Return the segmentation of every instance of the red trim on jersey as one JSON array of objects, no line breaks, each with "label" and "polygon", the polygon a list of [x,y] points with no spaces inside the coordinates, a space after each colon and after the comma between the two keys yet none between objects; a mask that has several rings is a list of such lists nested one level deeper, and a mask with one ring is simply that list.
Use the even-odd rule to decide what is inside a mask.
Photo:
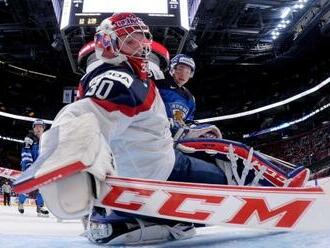
[{"label": "red trim on jersey", "polygon": [[145,111],[149,110],[151,106],[154,101],[156,94],[155,84],[151,81],[150,80],[149,89],[149,90],[145,99],[140,105],[133,107],[128,106],[123,104],[119,104],[111,102],[108,100],[102,100],[94,98],[91,99],[97,104],[102,107],[109,112],[118,111],[119,111],[128,116],[131,117]]},{"label": "red trim on jersey", "polygon": [[83,94],[84,96],[84,91],[81,83],[79,83],[78,88],[78,92],[76,101],[77,100],[83,99],[82,98]]}]

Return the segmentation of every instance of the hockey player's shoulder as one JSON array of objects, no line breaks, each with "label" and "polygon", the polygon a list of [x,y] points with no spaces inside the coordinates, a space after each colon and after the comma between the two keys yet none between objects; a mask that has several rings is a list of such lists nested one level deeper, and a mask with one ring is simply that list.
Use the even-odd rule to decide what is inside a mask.
[{"label": "hockey player's shoulder", "polygon": [[111,85],[111,87],[114,85],[122,85],[126,87],[126,88],[130,88],[135,79],[134,75],[129,69],[122,66],[115,66],[107,64],[103,64],[86,74],[81,80],[80,84],[81,84],[83,88],[88,88],[92,87],[93,88],[98,87],[101,83]]},{"label": "hockey player's shoulder", "polygon": [[112,82],[117,82],[122,84],[128,88],[130,88],[130,87],[134,81],[135,77],[135,76],[129,68],[125,66],[116,66],[105,64],[104,65],[98,68],[99,69],[97,73],[98,74],[95,78],[95,79],[104,80],[104,79],[114,81]]},{"label": "hockey player's shoulder", "polygon": [[118,70],[109,70],[105,72],[104,72],[102,76],[104,78],[108,78],[106,79],[112,80],[116,82],[118,82],[124,85],[128,88],[131,86],[134,80],[132,76],[127,72]]},{"label": "hockey player's shoulder", "polygon": [[180,87],[182,88],[182,90],[186,96],[194,102],[195,102],[195,98],[188,88],[187,88],[184,86]]}]

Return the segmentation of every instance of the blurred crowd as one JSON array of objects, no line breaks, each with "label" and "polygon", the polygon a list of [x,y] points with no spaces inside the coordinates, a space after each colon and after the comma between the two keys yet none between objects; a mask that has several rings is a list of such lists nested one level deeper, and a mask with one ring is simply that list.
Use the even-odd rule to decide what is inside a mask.
[{"label": "blurred crowd", "polygon": [[[262,152],[269,154],[273,156],[297,165],[303,165],[309,167],[313,172],[319,169],[321,165],[330,167],[330,147],[330,123],[319,128],[316,128],[307,132],[288,139],[283,140],[273,143],[258,147]],[[324,165],[323,161],[328,161]]]}]

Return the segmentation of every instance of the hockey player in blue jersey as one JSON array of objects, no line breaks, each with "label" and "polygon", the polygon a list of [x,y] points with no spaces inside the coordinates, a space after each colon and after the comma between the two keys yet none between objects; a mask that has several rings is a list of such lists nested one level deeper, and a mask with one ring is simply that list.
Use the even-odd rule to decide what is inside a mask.
[{"label": "hockey player in blue jersey", "polygon": [[177,129],[194,120],[195,109],[196,109],[195,99],[189,90],[185,86],[189,80],[193,77],[195,70],[195,63],[192,57],[182,54],[178,54],[171,60],[170,65],[169,73],[164,80],[157,80],[156,83],[159,90],[162,98],[165,104],[167,114],[172,123],[172,132],[175,133]]},{"label": "hockey player in blue jersey", "polygon": [[196,69],[194,59],[184,54],[177,54],[169,63],[169,73],[163,73],[168,69],[161,65],[160,61],[169,61],[168,51],[165,47],[159,46],[156,42],[156,46],[152,46],[152,54],[156,54],[158,58],[158,67],[151,57],[149,64],[151,64],[149,68],[151,72],[151,77],[155,81],[165,105],[167,114],[171,124],[171,131],[174,138],[176,140],[187,138],[222,138],[221,131],[215,125],[205,124],[199,124],[194,120],[194,116],[196,108],[195,98],[189,90],[185,86],[194,75]]},{"label": "hockey player in blue jersey", "polygon": [[[45,125],[44,121],[40,119],[36,119],[32,125],[33,131],[26,136],[24,140],[24,145],[21,152],[21,170],[24,171],[36,160],[39,155],[39,141],[45,129]],[[44,202],[42,197],[39,191],[35,191],[36,195],[35,194],[36,199],[35,201],[37,209],[36,209],[38,216],[47,216],[49,211],[44,208]],[[19,194],[18,199],[18,210],[22,215],[24,212],[24,204],[26,200],[27,196],[26,194]]]}]

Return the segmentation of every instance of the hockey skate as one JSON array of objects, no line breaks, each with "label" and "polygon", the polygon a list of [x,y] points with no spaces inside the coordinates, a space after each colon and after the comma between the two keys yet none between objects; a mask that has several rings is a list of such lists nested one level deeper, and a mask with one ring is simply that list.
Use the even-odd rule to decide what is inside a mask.
[{"label": "hockey skate", "polygon": [[49,217],[49,211],[43,207],[41,207],[37,206],[37,211],[36,209],[37,213],[37,216],[40,217]]},{"label": "hockey skate", "polygon": [[24,212],[24,207],[22,203],[18,203],[18,209],[19,213],[23,214]]},{"label": "hockey skate", "polygon": [[85,234],[92,243],[112,245],[139,245],[156,243],[169,241],[172,240],[177,240],[188,239],[194,236],[196,232],[193,224],[189,223],[184,223],[172,222],[172,224],[151,222],[137,218],[127,218],[126,221],[114,221],[110,223],[107,217],[96,218],[90,217],[86,234]]}]

